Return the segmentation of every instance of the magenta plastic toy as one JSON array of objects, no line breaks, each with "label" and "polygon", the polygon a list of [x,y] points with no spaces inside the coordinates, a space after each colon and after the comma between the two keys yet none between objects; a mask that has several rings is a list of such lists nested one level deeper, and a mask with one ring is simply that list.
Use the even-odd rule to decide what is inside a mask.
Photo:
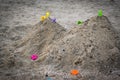
[{"label": "magenta plastic toy", "polygon": [[36,54],[32,54],[31,57],[32,60],[36,60],[38,57],[38,55]]}]

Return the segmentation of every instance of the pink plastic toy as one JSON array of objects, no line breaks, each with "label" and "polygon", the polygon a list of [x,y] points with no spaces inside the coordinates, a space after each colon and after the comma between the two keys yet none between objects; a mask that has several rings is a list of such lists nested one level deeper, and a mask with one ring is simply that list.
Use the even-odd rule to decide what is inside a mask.
[{"label": "pink plastic toy", "polygon": [[38,57],[38,55],[36,54],[32,54],[31,57],[32,60],[36,60]]}]

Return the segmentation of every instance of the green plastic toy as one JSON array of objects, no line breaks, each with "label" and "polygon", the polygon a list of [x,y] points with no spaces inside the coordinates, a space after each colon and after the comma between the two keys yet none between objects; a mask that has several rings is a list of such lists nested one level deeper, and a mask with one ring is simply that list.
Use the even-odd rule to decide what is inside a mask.
[{"label": "green plastic toy", "polygon": [[98,16],[101,16],[99,17],[103,16],[103,11],[101,10],[98,11]]},{"label": "green plastic toy", "polygon": [[83,24],[83,21],[77,21],[78,26],[79,25]]}]

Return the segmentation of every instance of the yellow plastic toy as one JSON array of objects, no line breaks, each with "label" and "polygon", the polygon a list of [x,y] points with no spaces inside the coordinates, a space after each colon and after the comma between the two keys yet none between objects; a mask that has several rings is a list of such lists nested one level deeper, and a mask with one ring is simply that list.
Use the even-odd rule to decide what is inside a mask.
[{"label": "yellow plastic toy", "polygon": [[41,16],[41,21],[44,21],[46,18],[46,16]]},{"label": "yellow plastic toy", "polygon": [[50,12],[46,12],[46,17],[47,19],[50,15]]}]

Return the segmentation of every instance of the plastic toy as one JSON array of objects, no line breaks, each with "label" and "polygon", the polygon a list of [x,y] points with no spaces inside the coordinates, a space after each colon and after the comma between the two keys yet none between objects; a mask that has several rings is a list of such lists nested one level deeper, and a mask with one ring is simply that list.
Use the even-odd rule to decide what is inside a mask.
[{"label": "plastic toy", "polygon": [[53,80],[49,77],[47,77],[47,80]]},{"label": "plastic toy", "polygon": [[46,17],[47,19],[50,15],[50,12],[46,12]]},{"label": "plastic toy", "polygon": [[78,26],[79,25],[83,24],[83,21],[77,21]]},{"label": "plastic toy", "polygon": [[50,19],[52,20],[52,22],[56,22],[56,18]]},{"label": "plastic toy", "polygon": [[71,70],[71,74],[74,75],[75,75],[79,74],[79,71],[77,70]]},{"label": "plastic toy", "polygon": [[41,21],[44,21],[46,18],[46,16],[41,16]]},{"label": "plastic toy", "polygon": [[98,11],[98,16],[101,16],[99,17],[103,16],[103,11],[101,10]]},{"label": "plastic toy", "polygon": [[36,60],[38,57],[38,55],[36,54],[32,54],[31,57],[32,60]]}]

